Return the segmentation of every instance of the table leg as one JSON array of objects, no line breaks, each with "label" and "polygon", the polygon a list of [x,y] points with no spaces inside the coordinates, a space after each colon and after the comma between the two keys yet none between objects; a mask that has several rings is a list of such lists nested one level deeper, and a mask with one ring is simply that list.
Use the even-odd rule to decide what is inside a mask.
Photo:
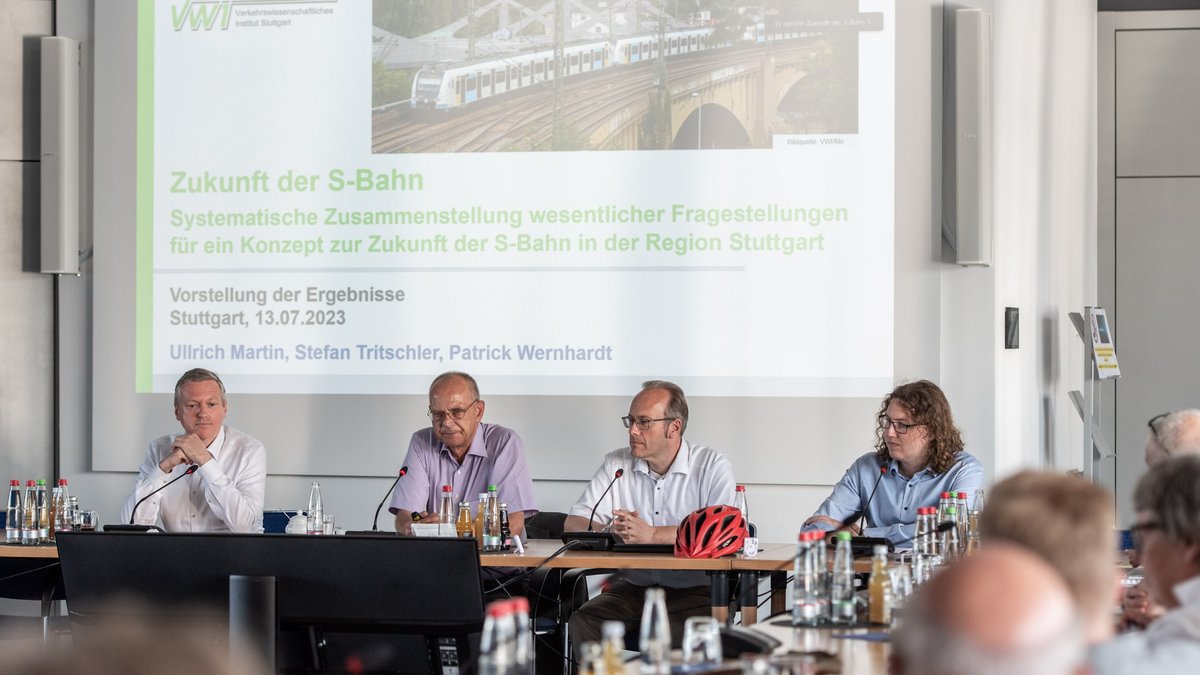
[{"label": "table leg", "polygon": [[722,571],[711,571],[710,573],[712,614],[722,625],[727,625],[729,621],[729,611],[730,597],[728,572]]},{"label": "table leg", "polygon": [[753,571],[740,571],[739,576],[739,602],[741,614],[741,626],[753,626],[757,622],[758,604],[758,574]]}]

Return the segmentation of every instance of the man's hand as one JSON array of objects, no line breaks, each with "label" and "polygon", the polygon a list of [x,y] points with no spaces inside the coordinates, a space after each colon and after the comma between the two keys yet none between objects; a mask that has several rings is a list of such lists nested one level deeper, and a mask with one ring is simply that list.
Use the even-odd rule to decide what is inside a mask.
[{"label": "man's hand", "polygon": [[188,459],[181,449],[174,449],[169,455],[159,462],[159,467],[162,472],[169,475],[177,465],[188,463]]},{"label": "man's hand", "polygon": [[1143,628],[1162,615],[1165,610],[1151,601],[1146,591],[1139,585],[1125,589],[1121,602],[1123,623],[1130,624]]},{"label": "man's hand", "polygon": [[843,522],[824,515],[814,515],[805,520],[803,524],[804,527],[820,524],[827,525],[835,530],[839,529],[843,527]]},{"label": "man's hand", "polygon": [[415,522],[428,523],[438,523],[440,520],[437,513],[419,512],[415,512],[399,509],[395,518],[395,529],[398,534],[408,536],[412,536],[412,524]]},{"label": "man's hand", "polygon": [[637,511],[618,509],[613,511],[614,519],[610,530],[626,543],[654,543],[655,528],[645,521],[641,519]]},{"label": "man's hand", "polygon": [[174,451],[183,453],[186,463],[194,464],[202,466],[213,458],[203,441],[195,433],[176,436],[172,446]]}]

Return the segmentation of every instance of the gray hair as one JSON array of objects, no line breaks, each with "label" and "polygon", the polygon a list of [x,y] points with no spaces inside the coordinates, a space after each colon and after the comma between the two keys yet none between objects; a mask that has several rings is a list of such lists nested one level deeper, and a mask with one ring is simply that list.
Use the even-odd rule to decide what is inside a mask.
[{"label": "gray hair", "polygon": [[669,398],[666,413],[668,417],[681,420],[682,425],[681,432],[686,430],[688,419],[688,404],[684,392],[677,384],[664,380],[649,380],[642,383],[642,391],[660,389],[668,392]]},{"label": "gray hair", "polygon": [[480,397],[479,389],[476,380],[470,375],[464,372],[456,371],[448,371],[438,375],[431,383],[429,389],[429,395],[432,396],[433,391],[440,385],[445,382],[452,379],[462,379],[467,383],[471,393],[472,398],[478,400]]},{"label": "gray hair", "polygon": [[1184,409],[1167,414],[1156,426],[1156,439],[1164,451],[1170,456],[1178,456],[1188,454],[1200,454],[1200,410],[1192,409]]},{"label": "gray hair", "polygon": [[184,373],[178,380],[175,386],[174,395],[174,405],[178,407],[180,405],[183,385],[190,383],[209,381],[213,381],[217,383],[220,389],[222,402],[226,404],[226,390],[224,385],[220,378],[215,372],[202,368],[194,368]]},{"label": "gray hair", "polygon": [[928,601],[918,594],[911,599],[902,624],[892,635],[893,648],[901,660],[904,672],[926,675],[1061,675],[1074,672],[1084,659],[1085,653],[1082,625],[1077,617],[1056,633],[1043,636],[1036,644],[998,650],[987,648],[956,632],[952,626],[946,626]]},{"label": "gray hair", "polygon": [[1187,544],[1200,543],[1200,455],[1186,455],[1169,459],[1148,469],[1139,481],[1134,492],[1134,507],[1140,511],[1150,511],[1158,517],[1162,532],[1172,539]]}]

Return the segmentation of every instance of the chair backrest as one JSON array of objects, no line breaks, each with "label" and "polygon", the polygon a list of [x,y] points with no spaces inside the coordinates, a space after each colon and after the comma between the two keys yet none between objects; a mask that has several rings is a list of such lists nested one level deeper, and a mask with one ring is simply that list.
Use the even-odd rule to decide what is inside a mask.
[{"label": "chair backrest", "polygon": [[539,512],[525,521],[525,527],[527,539],[560,539],[563,532],[566,514],[561,512]]}]

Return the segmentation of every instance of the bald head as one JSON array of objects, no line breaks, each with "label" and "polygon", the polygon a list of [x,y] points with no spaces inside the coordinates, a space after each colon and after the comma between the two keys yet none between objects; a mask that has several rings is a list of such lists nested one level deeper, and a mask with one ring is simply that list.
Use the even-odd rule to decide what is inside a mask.
[{"label": "bald head", "polygon": [[1148,466],[1153,466],[1172,457],[1191,454],[1200,454],[1200,409],[1186,409],[1172,412],[1152,420],[1150,424],[1150,432],[1145,451],[1145,459]]},{"label": "bald head", "polygon": [[1063,675],[1075,672],[1083,653],[1083,641],[1072,598],[1065,583],[1047,562],[1019,547],[998,543],[942,571],[916,595],[894,640],[898,671],[911,674],[948,675]]}]

